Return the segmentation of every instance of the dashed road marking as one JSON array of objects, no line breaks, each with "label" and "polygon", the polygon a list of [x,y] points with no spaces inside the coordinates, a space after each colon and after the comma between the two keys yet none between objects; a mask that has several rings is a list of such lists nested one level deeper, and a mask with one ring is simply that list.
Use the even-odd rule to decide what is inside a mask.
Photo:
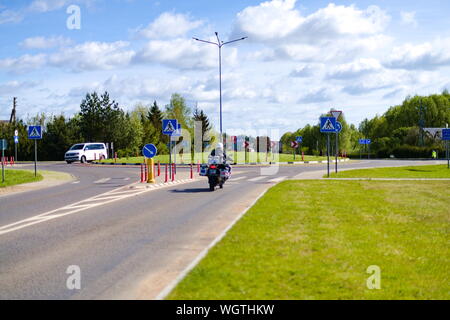
[{"label": "dashed road marking", "polygon": [[266,178],[266,176],[258,176],[260,177],[251,178],[253,179],[249,179],[246,181],[255,182]]},{"label": "dashed road marking", "polygon": [[93,183],[96,184],[100,184],[108,182],[108,181],[112,179],[110,178],[104,178],[99,180],[98,180]]},{"label": "dashed road marking", "polygon": [[175,181],[169,184],[147,185],[130,185],[118,188],[96,196],[74,203],[70,205],[47,212],[25,219],[6,225],[0,227],[0,235],[6,234],[15,231],[34,225],[58,218],[59,218],[89,209],[142,194],[150,191],[164,188],[180,184],[199,181],[198,180],[184,179]]}]

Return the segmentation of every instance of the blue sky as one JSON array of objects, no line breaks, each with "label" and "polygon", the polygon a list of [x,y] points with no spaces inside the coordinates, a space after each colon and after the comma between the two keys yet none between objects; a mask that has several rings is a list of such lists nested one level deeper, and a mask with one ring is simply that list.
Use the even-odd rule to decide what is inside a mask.
[{"label": "blue sky", "polygon": [[[149,104],[155,99],[162,105],[166,104],[174,91],[183,94],[191,106],[197,105],[206,111],[217,125],[218,117],[217,53],[214,47],[194,42],[192,36],[210,39],[217,30],[226,41],[229,37],[248,36],[248,40],[224,48],[224,125],[230,133],[242,130],[277,129],[283,132],[316,122],[318,116],[333,107],[344,110],[347,120],[356,124],[366,117],[383,113],[389,106],[399,104],[408,95],[437,93],[450,86],[450,18],[450,2],[433,0],[425,1],[366,0],[362,1],[304,1],[300,0],[232,1],[67,0],[0,0],[0,119],[8,119],[12,97],[17,96],[19,100],[18,115],[24,117],[41,112],[71,116],[77,111],[85,92],[107,90],[126,110],[132,110],[137,103]],[[67,9],[72,4],[81,9],[81,30],[70,30],[66,27]]]}]

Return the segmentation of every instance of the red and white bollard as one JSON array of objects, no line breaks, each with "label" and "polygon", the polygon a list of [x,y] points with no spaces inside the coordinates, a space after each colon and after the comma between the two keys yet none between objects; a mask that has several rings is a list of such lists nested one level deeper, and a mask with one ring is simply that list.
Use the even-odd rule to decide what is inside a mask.
[{"label": "red and white bollard", "polygon": [[168,181],[168,166],[166,163],[165,168],[165,183],[169,182]]},{"label": "red and white bollard", "polygon": [[304,152],[302,150],[302,161],[304,161]]},{"label": "red and white bollard", "polygon": [[160,170],[160,161],[158,161],[158,177],[159,177],[161,173]]},{"label": "red and white bollard", "polygon": [[172,167],[172,183],[175,179],[175,173],[176,175],[175,169],[175,165],[173,162]]},{"label": "red and white bollard", "polygon": [[200,173],[200,161],[198,161],[197,166],[197,173]]},{"label": "red and white bollard", "polygon": [[141,169],[140,172],[140,179],[141,177],[140,182],[143,183],[144,181],[144,173],[143,164],[141,164],[140,169]]},{"label": "red and white bollard", "polygon": [[193,176],[193,165],[191,162],[190,169],[190,179],[191,179],[195,178]]}]

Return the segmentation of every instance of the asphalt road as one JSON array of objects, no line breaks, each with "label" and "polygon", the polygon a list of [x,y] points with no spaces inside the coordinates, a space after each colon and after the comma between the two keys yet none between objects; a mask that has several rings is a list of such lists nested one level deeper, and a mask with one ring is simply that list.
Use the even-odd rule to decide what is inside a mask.
[{"label": "asphalt road", "polygon": [[[206,178],[200,177],[197,181],[163,188],[147,189],[139,186],[131,189],[129,185],[139,179],[139,168],[81,166],[61,164],[50,164],[40,166],[46,170],[69,172],[76,177],[77,181],[51,188],[0,197],[0,299],[117,299],[152,298],[196,256],[223,229],[264,190],[282,180],[291,178],[302,172],[323,170],[325,165],[289,166],[280,166],[276,175],[261,175],[261,168],[256,167],[234,168],[232,179],[227,182],[224,189],[209,193]],[[392,166],[419,164],[413,161],[368,160],[339,165],[346,168]],[[79,266],[81,273],[81,290],[69,290],[66,285],[68,266]]]}]

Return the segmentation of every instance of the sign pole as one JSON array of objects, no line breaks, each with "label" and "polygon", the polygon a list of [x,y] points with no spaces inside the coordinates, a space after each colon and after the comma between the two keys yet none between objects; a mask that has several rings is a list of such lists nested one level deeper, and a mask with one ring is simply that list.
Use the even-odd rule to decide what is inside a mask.
[{"label": "sign pole", "polygon": [[327,165],[328,179],[330,176],[330,135],[328,132],[327,137]]},{"label": "sign pole", "polygon": [[446,143],[447,147],[447,169],[450,169],[450,151],[448,145],[448,139],[447,141],[447,145]]},{"label": "sign pole", "polygon": [[366,144],[368,145],[368,160],[370,160],[370,144]]},{"label": "sign pole", "polygon": [[35,177],[37,177],[37,140],[35,140],[35,161],[34,165],[35,173]]},{"label": "sign pole", "polygon": [[2,157],[1,161],[2,165],[2,183],[6,182],[5,181],[4,163],[4,151],[3,140],[2,142]]},{"label": "sign pole", "polygon": [[338,142],[339,144],[338,139],[339,134],[340,133],[336,132],[336,150],[335,150],[336,152],[335,157],[336,161],[335,166],[335,172],[338,173]]},{"label": "sign pole", "polygon": [[14,162],[18,161],[17,160],[17,143],[15,143],[15,155]]}]

